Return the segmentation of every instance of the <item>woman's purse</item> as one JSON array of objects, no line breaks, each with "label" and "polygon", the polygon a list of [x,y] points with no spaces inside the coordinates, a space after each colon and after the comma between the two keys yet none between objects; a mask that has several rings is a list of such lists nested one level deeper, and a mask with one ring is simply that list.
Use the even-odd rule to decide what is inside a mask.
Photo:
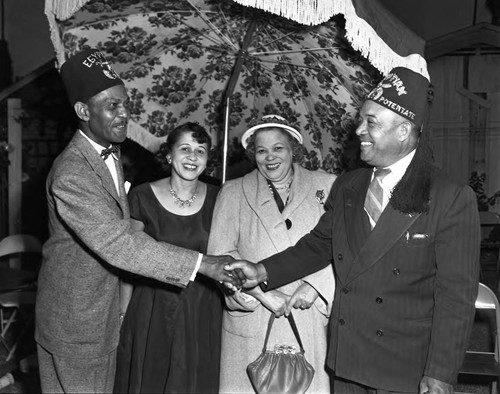
[{"label": "woman's purse", "polygon": [[310,385],[314,375],[314,369],[306,360],[304,354],[304,349],[292,314],[290,313],[288,320],[294,333],[300,348],[300,352],[295,351],[294,347],[286,345],[277,345],[273,351],[267,350],[267,343],[275,317],[272,313],[268,323],[268,327],[262,352],[258,358],[247,366],[247,372],[254,387],[258,394],[272,393],[304,393]]}]

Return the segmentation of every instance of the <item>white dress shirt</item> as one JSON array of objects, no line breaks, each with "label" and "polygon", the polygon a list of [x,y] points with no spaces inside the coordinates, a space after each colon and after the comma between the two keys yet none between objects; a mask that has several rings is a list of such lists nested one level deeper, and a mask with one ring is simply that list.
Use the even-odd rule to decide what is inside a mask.
[{"label": "white dress shirt", "polygon": [[[118,195],[120,195],[118,180],[118,176],[116,166],[114,161],[119,159],[118,158],[115,154],[110,154],[104,161],[110,171],[117,191]],[[95,149],[98,153],[100,155],[103,149],[107,148],[102,146],[91,139],[84,133],[80,130],[78,130],[91,144]]]},{"label": "white dress shirt", "polygon": [[[383,209],[385,209],[390,199],[392,192],[394,188],[404,175],[407,169],[415,154],[416,150],[414,150],[392,165],[387,167],[383,167],[391,170],[391,172],[387,175],[380,181],[383,191]],[[376,224],[368,214],[372,228],[373,228]],[[374,168],[372,175],[371,180],[373,180],[374,173],[377,168]]]}]

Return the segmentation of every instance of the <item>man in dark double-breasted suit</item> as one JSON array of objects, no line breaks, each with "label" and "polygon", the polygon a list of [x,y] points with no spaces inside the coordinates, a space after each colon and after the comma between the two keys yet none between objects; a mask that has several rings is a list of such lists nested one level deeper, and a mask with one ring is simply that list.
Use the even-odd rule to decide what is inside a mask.
[{"label": "man in dark double-breasted suit", "polygon": [[479,268],[479,222],[475,195],[468,186],[456,184],[431,164],[422,126],[427,115],[428,80],[405,68],[395,68],[369,95],[360,112],[360,124],[356,132],[361,142],[361,159],[374,168],[363,168],[344,174],[335,181],[326,204],[326,212],[314,230],[292,247],[255,265],[245,262],[232,263],[233,268],[240,268],[247,278],[246,287],[264,281],[267,288],[275,288],[333,262],[337,281],[331,318],[327,364],[335,372],[335,393],[451,393],[464,356],[474,317],[474,304],[477,293]]}]

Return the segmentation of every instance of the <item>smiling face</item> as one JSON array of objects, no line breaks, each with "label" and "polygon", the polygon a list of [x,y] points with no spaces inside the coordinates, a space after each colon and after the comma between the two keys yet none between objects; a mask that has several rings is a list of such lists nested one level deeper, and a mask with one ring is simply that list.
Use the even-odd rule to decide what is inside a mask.
[{"label": "smiling face", "polygon": [[172,172],[172,176],[176,175],[185,180],[192,180],[197,179],[202,172],[206,169],[208,160],[209,148],[208,143],[199,143],[193,136],[193,131],[186,131],[181,134],[177,140],[172,146],[170,153],[167,156],[167,160],[171,161]]},{"label": "smiling face", "polygon": [[128,108],[129,100],[125,87],[122,85],[116,85],[101,92],[90,99],[87,105],[79,102],[75,103],[75,109],[80,119],[84,121],[82,125],[83,131],[87,136],[100,145],[107,148],[109,145],[123,142],[127,136],[127,126],[129,118],[129,112]]},{"label": "smiling face", "polygon": [[411,127],[408,121],[392,111],[368,99],[363,105],[360,112],[360,123],[356,131],[361,143],[361,159],[365,162],[375,167],[386,167],[391,165],[398,161],[409,153],[415,147],[416,143],[414,138],[410,138],[410,131]]},{"label": "smiling face", "polygon": [[286,133],[278,128],[268,128],[257,131],[255,138],[255,159],[258,170],[264,177],[274,182],[286,182],[292,174],[292,145]]}]

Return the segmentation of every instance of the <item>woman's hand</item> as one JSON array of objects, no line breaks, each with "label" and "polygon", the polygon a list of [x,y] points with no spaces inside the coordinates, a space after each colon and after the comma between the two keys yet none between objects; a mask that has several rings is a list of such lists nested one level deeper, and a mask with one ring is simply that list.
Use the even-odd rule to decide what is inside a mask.
[{"label": "woman's hand", "polygon": [[284,315],[286,308],[286,304],[289,298],[287,295],[277,290],[263,292],[259,286],[246,290],[246,292],[254,297],[261,302],[261,304],[271,311],[278,317]]},{"label": "woman's hand", "polygon": [[286,310],[287,301],[288,301],[290,297],[281,292],[277,290],[272,290],[274,291],[269,291],[264,293],[264,299],[260,301],[265,307],[274,313],[277,318],[285,314]]},{"label": "woman's hand", "polygon": [[310,285],[306,282],[303,282],[296,290],[293,294],[288,301],[286,306],[285,313],[288,316],[293,308],[299,309],[309,309],[313,304],[319,295],[317,291]]}]

